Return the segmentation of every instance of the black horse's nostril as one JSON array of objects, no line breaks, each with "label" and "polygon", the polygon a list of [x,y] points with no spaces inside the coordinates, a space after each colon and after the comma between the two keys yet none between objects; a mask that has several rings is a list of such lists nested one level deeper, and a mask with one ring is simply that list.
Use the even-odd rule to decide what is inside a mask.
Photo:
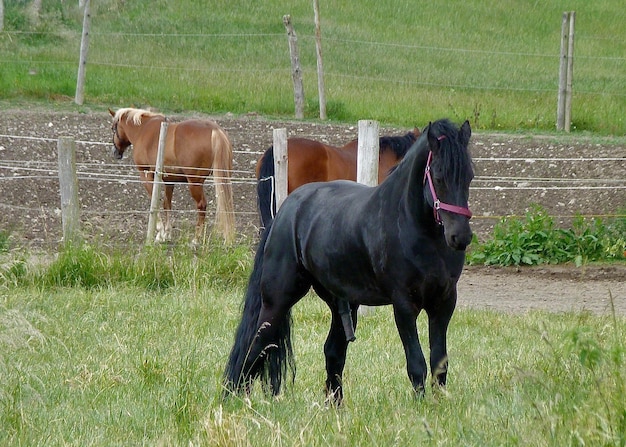
[{"label": "black horse's nostril", "polygon": [[457,233],[451,234],[448,240],[448,245],[452,248],[456,250],[462,251],[466,249],[470,245],[472,238],[472,234],[471,232],[468,234],[464,233],[458,234]]}]

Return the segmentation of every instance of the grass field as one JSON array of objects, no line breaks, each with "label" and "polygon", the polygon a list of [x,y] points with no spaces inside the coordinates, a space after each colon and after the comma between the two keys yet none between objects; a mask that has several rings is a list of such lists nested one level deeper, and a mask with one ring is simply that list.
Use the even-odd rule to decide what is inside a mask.
[{"label": "grass field", "polygon": [[[0,299],[0,445],[69,445],[92,446],[133,445],[382,445],[501,446],[624,445],[626,438],[626,361],[623,343],[626,321],[583,314],[546,314],[511,315],[463,310],[454,315],[449,336],[450,370],[447,390],[428,390],[425,399],[415,399],[406,376],[404,358],[390,309],[384,307],[362,321],[356,342],[350,346],[345,377],[346,400],[343,408],[326,407],[323,394],[324,366],[322,346],[329,323],[327,308],[313,295],[294,307],[294,342],[298,371],[296,379],[277,400],[264,396],[257,387],[250,399],[231,398],[221,401],[221,375],[232,341],[242,289],[172,287],[157,291],[139,287],[120,286],[111,288],[61,287],[42,289],[34,287],[2,287]],[[419,319],[424,347],[428,345],[424,318]]]},{"label": "grass field", "polygon": [[[277,399],[265,396],[257,385],[249,399],[235,396],[222,400],[222,373],[232,343],[252,254],[248,245],[224,249],[215,244],[197,253],[182,248],[153,247],[134,254],[106,254],[90,246],[68,247],[55,257],[40,264],[10,249],[10,242],[0,247],[0,445],[95,446],[130,445],[407,445],[411,444],[491,446],[512,445],[535,446],[590,445],[623,446],[626,439],[626,351],[623,344],[626,318],[614,316],[594,316],[589,313],[554,314],[539,312],[511,315],[486,311],[458,310],[449,330],[450,365],[447,389],[428,389],[425,397],[417,400],[406,377],[404,356],[390,308],[382,308],[361,320],[356,342],[350,346],[344,380],[346,399],[340,409],[325,404],[323,343],[329,326],[329,312],[320,299],[311,294],[294,307],[293,338],[298,370],[296,378]],[[417,322],[426,353],[429,339],[424,315]]]},{"label": "grass field", "polygon": [[[558,81],[561,16],[566,9],[577,12],[573,112],[573,130],[602,134],[624,135],[626,128],[623,112],[626,108],[626,27],[626,13],[617,0],[556,2],[502,1],[495,4],[475,0],[425,4],[367,0],[357,3],[320,1],[327,109],[330,120],[352,122],[362,119],[375,119],[390,125],[415,126],[445,116],[458,121],[470,119],[474,129],[553,131],[555,124]],[[287,5],[276,0],[257,2],[188,1],[170,2],[104,0],[93,4],[84,106],[75,108],[86,111],[97,107],[152,106],[166,112],[193,111],[242,114],[252,112],[270,116],[293,117],[293,94],[287,40],[281,17],[290,13],[298,35],[306,101],[306,119],[318,117],[317,83],[312,2],[298,0]],[[46,1],[39,26],[28,21],[23,2],[7,2],[4,32],[0,33],[0,99],[62,105],[71,104],[75,91],[82,20],[76,2]]]}]

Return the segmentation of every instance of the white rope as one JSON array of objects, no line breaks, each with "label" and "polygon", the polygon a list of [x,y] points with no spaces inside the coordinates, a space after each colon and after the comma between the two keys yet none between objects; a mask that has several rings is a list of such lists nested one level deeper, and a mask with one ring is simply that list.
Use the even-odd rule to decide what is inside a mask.
[{"label": "white rope", "polygon": [[275,177],[273,176],[267,176],[269,177],[265,177],[258,180],[260,182],[269,181],[271,182],[270,203],[270,211],[272,219],[276,218],[275,217],[275,211],[274,213],[275,205]]}]

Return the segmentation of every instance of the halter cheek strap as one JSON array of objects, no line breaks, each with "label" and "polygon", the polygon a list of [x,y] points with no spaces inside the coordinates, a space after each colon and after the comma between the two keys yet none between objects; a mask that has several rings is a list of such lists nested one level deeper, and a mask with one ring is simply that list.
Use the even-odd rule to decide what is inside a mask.
[{"label": "halter cheek strap", "polygon": [[[424,177],[424,183],[428,182],[429,187],[433,200],[433,211],[436,222],[441,225],[443,224],[439,211],[441,210],[465,216],[469,219],[472,217],[472,213],[469,208],[445,203],[440,201],[437,196],[432,179],[431,171],[432,151],[430,151],[428,157]],[[440,141],[446,137],[441,135],[438,139]]]}]

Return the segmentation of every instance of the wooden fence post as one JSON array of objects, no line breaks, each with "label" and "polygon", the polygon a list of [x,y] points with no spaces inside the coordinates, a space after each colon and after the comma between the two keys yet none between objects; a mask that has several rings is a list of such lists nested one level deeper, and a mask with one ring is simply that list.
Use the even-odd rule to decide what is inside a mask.
[{"label": "wooden fence post", "polygon": [[291,19],[290,15],[286,15],[282,18],[287,31],[290,53],[291,58],[292,74],[294,89],[295,113],[296,119],[304,119],[304,92],[302,80],[302,71],[300,66],[298,46],[297,45],[297,37],[294,29],[291,23]]},{"label": "wooden fence post", "polygon": [[569,133],[571,126],[571,108],[572,96],[574,37],[575,12],[564,12],[562,18],[561,41],[559,75],[559,84],[557,108],[557,119],[556,126],[557,130],[564,130]]},{"label": "wooden fence post", "polygon": [[324,74],[322,57],[321,38],[321,28],[319,10],[319,0],[313,0],[315,28],[316,44],[317,64],[318,86],[319,107],[320,119],[323,120],[327,119],[326,110],[325,89],[324,82]]},{"label": "wooden fence post", "polygon": [[79,64],[75,97],[75,104],[82,105],[84,101],[84,92],[85,76],[89,43],[90,17],[90,0],[85,0],[84,7],[83,29],[81,43],[79,60]]},{"label": "wooden fence post", "polygon": [[[370,120],[358,120],[358,147],[357,170],[357,182],[365,184],[369,186],[376,186],[378,182],[379,154],[379,122]],[[374,307],[369,306],[360,305],[358,314],[364,316],[374,311]]]},{"label": "wooden fence post", "polygon": [[565,110],[565,121],[564,123],[566,132],[570,132],[571,124],[572,92],[573,76],[574,48],[575,16],[575,12],[573,11],[569,13],[568,45],[567,62],[567,80],[566,87]]},{"label": "wooden fence post", "polygon": [[275,182],[276,211],[278,211],[288,194],[288,146],[286,128],[273,129],[273,147],[275,174],[274,182]]},{"label": "wooden fence post", "polygon": [[379,122],[370,120],[359,120],[358,125],[358,150],[357,173],[357,182],[365,184],[369,186],[376,186],[378,182],[379,148]]},{"label": "wooden fence post", "polygon": [[60,137],[57,143],[58,155],[58,167],[61,202],[63,241],[65,244],[77,242],[79,239],[79,214],[78,191],[78,183],[76,171],[76,146],[74,140],[68,137]]},{"label": "wooden fence post", "polygon": [[150,209],[148,227],[146,239],[146,245],[150,245],[154,243],[156,226],[158,219],[161,193],[163,185],[162,180],[164,157],[164,150],[167,133],[168,123],[164,121],[161,124],[157,156],[154,175]]}]

